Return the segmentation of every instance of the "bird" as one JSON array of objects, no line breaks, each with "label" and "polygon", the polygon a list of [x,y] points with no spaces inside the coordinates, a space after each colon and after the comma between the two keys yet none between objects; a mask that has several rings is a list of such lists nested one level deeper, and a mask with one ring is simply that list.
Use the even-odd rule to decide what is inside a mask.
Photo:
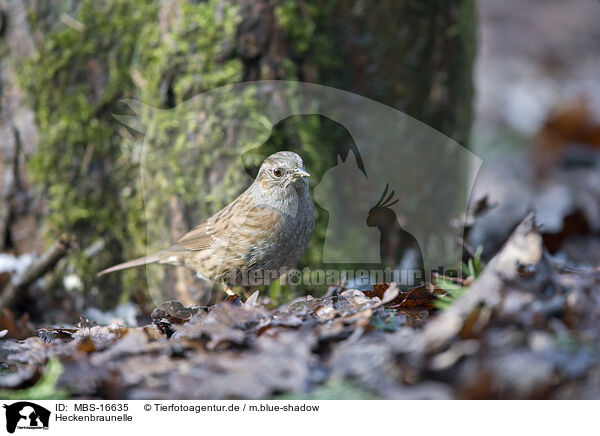
[{"label": "bird", "polygon": [[196,273],[198,278],[221,284],[228,295],[235,295],[231,288],[236,286],[250,287],[269,283],[297,264],[311,238],[314,228],[314,207],[309,193],[308,174],[300,155],[289,151],[280,151],[269,156],[262,162],[254,182],[231,203],[184,235],[173,245],[159,252],[116,265],[99,272],[97,276],[154,263],[186,267]]}]

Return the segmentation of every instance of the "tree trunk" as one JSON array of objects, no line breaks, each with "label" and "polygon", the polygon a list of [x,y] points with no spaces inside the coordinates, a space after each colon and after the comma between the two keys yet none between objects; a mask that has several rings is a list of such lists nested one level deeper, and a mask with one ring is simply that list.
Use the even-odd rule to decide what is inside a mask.
[{"label": "tree trunk", "polygon": [[26,169],[26,161],[36,150],[38,133],[34,120],[34,113],[26,104],[22,89],[18,85],[15,63],[31,55],[34,51],[34,44],[29,26],[26,19],[26,10],[22,3],[0,0],[0,184],[0,251],[10,251],[17,255],[41,250],[38,228],[38,220],[40,213],[40,202],[35,199]]},{"label": "tree trunk", "polygon": [[[165,0],[155,4],[134,5],[124,0],[50,3],[0,0],[6,19],[0,62],[3,200],[0,209],[0,230],[7,229],[8,217],[15,214],[6,207],[17,183],[10,180],[17,161],[20,177],[33,180],[48,208],[44,227],[49,241],[65,232],[73,234],[82,251],[71,256],[64,268],[83,277],[87,290],[99,285],[102,290],[95,302],[110,305],[144,283],[142,270],[95,279],[96,270],[146,253],[146,235],[161,231],[171,238],[209,216],[241,191],[248,179],[228,171],[237,147],[235,126],[227,130],[219,151],[207,153],[197,168],[198,177],[206,183],[193,184],[175,179],[160,186],[161,173],[152,174],[168,207],[149,204],[140,187],[138,149],[142,139],[114,120],[112,113],[127,113],[119,99],[132,98],[163,109],[173,108],[197,94],[216,87],[245,80],[280,79],[309,81],[346,89],[403,110],[464,144],[468,143],[471,115],[475,17],[473,0],[337,1],[208,0],[204,2]],[[281,145],[301,151],[316,181],[335,162],[339,147],[333,139],[331,121],[290,120],[277,127],[261,153],[265,154]],[[192,280],[174,272],[170,282],[183,300]],[[318,259],[324,233],[318,229],[306,259]],[[261,156],[248,155],[248,174],[252,175]],[[157,124],[146,137],[158,136],[169,128]],[[15,157],[21,142],[21,157]],[[23,175],[25,160],[29,174]],[[190,141],[183,132],[182,142]],[[318,226],[326,225],[321,216]],[[12,103],[5,103],[10,93]]]}]

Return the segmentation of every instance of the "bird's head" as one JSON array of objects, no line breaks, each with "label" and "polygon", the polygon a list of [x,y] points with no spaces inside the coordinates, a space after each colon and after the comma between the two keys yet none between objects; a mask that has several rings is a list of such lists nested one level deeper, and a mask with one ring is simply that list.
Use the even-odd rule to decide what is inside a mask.
[{"label": "bird's head", "polygon": [[309,185],[307,179],[309,175],[304,166],[302,159],[295,153],[287,151],[282,151],[271,155],[265,159],[260,168],[256,180],[262,189],[268,191],[274,189],[284,189],[289,186],[300,187]]}]

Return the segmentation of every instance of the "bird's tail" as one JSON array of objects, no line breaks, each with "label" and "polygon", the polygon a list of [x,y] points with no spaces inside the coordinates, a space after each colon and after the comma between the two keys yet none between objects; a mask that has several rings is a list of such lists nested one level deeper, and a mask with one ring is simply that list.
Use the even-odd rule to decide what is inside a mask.
[{"label": "bird's tail", "polygon": [[158,262],[160,260],[158,254],[138,258],[127,262],[116,265],[99,272],[96,276],[101,276],[109,273],[122,270],[141,266]]}]

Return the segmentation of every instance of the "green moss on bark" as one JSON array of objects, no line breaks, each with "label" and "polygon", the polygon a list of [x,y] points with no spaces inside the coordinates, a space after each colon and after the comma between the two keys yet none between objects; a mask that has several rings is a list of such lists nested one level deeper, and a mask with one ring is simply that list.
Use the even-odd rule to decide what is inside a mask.
[{"label": "green moss on bark", "polygon": [[[235,7],[216,0],[195,4],[182,2],[172,17],[162,15],[156,2],[131,2],[120,0],[105,2],[87,0],[77,4],[76,9],[61,11],[34,4],[28,14],[33,30],[40,33],[38,52],[20,66],[20,82],[35,112],[40,132],[38,151],[29,164],[29,170],[40,195],[46,199],[48,206],[45,233],[49,241],[62,232],[73,233],[80,248],[64,268],[83,277],[88,290],[99,284],[100,302],[111,303],[130,294],[121,292],[123,283],[128,290],[135,285],[144,286],[143,273],[137,270],[96,280],[95,273],[104,267],[145,253],[147,228],[143,197],[139,175],[139,154],[141,138],[125,128],[111,114],[125,112],[127,108],[118,102],[123,98],[134,98],[159,107],[168,107],[182,102],[197,93],[241,79],[241,62],[232,56],[235,45],[235,31],[239,18]],[[188,198],[198,194],[181,179],[166,184],[166,195],[186,193]],[[185,135],[175,140],[178,147],[185,142]],[[208,159],[198,172],[212,164]],[[164,126],[157,125],[153,132],[161,131]]]}]

